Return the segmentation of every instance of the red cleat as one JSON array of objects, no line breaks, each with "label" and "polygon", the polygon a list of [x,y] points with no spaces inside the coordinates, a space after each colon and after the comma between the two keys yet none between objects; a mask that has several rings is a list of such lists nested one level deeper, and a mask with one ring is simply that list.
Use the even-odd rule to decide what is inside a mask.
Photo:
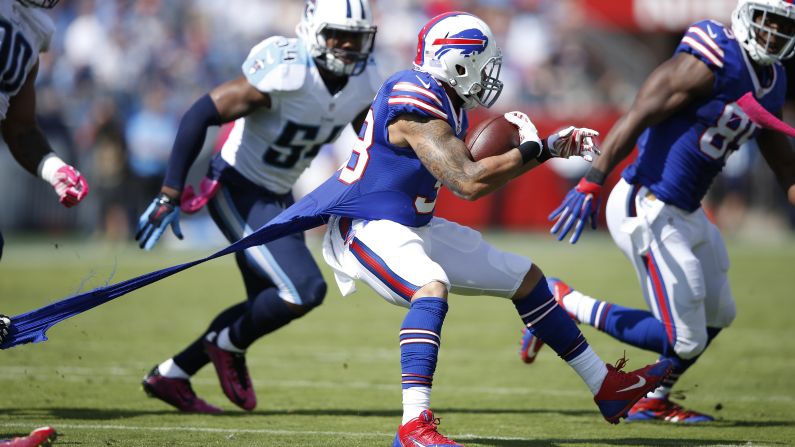
[{"label": "red cleat", "polygon": [[429,410],[425,410],[416,418],[412,419],[405,424],[399,427],[393,442],[393,447],[464,447],[461,445],[451,440],[440,434],[437,430],[439,423],[439,419],[434,417],[433,413]]},{"label": "red cleat", "polygon": [[157,365],[151,372],[144,377],[142,384],[144,390],[148,396],[156,398],[184,412],[213,414],[222,412],[221,409],[211,405],[198,397],[193,390],[189,380],[185,379],[168,378],[160,374]]},{"label": "red cleat", "polygon": [[28,436],[15,438],[10,440],[0,440],[0,446],[5,447],[50,447],[57,437],[57,431],[52,427],[46,426],[35,429]]},{"label": "red cleat", "polygon": [[607,364],[608,372],[600,389],[594,399],[604,418],[609,422],[615,424],[619,423],[622,417],[626,417],[629,409],[650,391],[656,388],[661,381],[671,373],[672,363],[668,360],[663,360],[631,372],[625,372],[621,371],[627,360],[623,358],[617,362],[615,367]]},{"label": "red cleat", "polygon": [[245,410],[250,411],[256,407],[256,397],[248,371],[244,354],[231,352],[220,348],[212,342],[204,341],[204,347],[209,357],[214,365],[223,391],[230,401]]}]

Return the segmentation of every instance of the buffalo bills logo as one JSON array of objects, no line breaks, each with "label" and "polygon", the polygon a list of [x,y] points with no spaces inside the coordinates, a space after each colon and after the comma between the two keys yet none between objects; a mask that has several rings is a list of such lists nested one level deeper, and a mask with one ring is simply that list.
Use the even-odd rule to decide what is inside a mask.
[{"label": "buffalo bills logo", "polygon": [[440,58],[445,54],[452,50],[460,50],[462,54],[466,57],[479,54],[484,52],[488,44],[488,38],[484,35],[482,31],[476,28],[471,28],[451,36],[447,36],[442,38],[438,38],[433,41],[433,45],[442,45],[435,53],[435,58]]}]

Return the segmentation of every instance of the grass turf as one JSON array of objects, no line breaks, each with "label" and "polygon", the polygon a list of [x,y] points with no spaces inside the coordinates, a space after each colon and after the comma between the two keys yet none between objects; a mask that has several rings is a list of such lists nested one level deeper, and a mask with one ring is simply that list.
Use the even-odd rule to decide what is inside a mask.
[{"label": "grass turf", "polygon": [[[192,381],[198,394],[226,411],[220,416],[181,415],[159,401],[145,397],[139,381],[152,366],[177,352],[198,335],[217,312],[243,299],[242,283],[231,256],[193,268],[64,322],[51,329],[47,343],[26,345],[0,352],[0,438],[21,435],[40,425],[53,425],[62,433],[56,445],[106,446],[389,446],[400,419],[399,353],[396,334],[405,311],[382,301],[364,286],[353,296],[341,299],[327,269],[330,291],[322,308],[252,345],[247,358],[260,404],[251,414],[239,410],[223,397],[212,367],[204,368]],[[434,388],[433,408],[442,421],[439,431],[469,446],[617,446],[790,445],[795,439],[795,387],[789,376],[795,366],[795,329],[791,323],[795,240],[774,244],[730,243],[731,279],[739,311],[734,325],[722,333],[698,363],[679,382],[685,405],[717,416],[717,422],[697,426],[645,423],[610,425],[602,420],[585,386],[547,347],[533,366],[523,365],[516,356],[521,325],[510,302],[494,298],[452,296]],[[110,247],[75,241],[54,244],[16,243],[9,237],[0,270],[0,311],[14,316],[61,297],[204,255],[210,252],[174,252],[162,246],[146,254],[134,246]],[[576,247],[556,243],[548,237],[519,234],[491,234],[487,237],[500,246],[532,257],[549,276],[559,275],[589,294],[634,307],[643,306],[632,268],[606,236],[589,234]],[[613,363],[625,350],[632,370],[654,360],[655,355],[619,343],[589,327],[583,331],[602,358]]]}]

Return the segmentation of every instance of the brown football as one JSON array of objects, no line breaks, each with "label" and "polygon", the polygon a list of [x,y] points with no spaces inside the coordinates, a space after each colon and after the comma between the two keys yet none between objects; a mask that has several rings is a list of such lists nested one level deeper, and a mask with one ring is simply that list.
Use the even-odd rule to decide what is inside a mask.
[{"label": "brown football", "polygon": [[469,150],[473,160],[477,161],[490,156],[500,155],[519,145],[519,135],[518,128],[505,119],[503,115],[498,116],[485,120],[478,124],[474,129],[470,129],[465,138],[465,144]]}]

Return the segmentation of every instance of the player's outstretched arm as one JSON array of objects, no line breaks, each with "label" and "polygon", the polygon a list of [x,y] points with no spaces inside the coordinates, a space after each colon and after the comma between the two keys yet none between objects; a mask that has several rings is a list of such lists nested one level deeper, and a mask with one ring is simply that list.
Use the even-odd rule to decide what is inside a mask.
[{"label": "player's outstretched arm", "polygon": [[11,98],[6,117],[1,126],[3,137],[16,161],[29,172],[41,178],[51,184],[59,198],[60,203],[67,207],[74,206],[88,195],[89,189],[87,182],[75,168],[65,163],[53,152],[47,139],[36,121],[36,110],[35,81],[38,69],[38,63],[30,72],[19,92]]},{"label": "player's outstretched arm", "polygon": [[[182,192],[189,169],[198,156],[205,141],[207,130],[210,126],[217,125],[235,120],[248,114],[260,107],[270,107],[271,99],[268,94],[261,92],[251,85],[245,77],[241,76],[217,87],[208,94],[198,99],[182,117],[169,160],[165,179],[160,193],[139,218],[135,238],[142,249],[151,250],[165,231],[170,226],[177,237],[183,239],[179,223],[179,212],[183,196]],[[197,196],[192,189],[186,191],[184,199],[189,205],[190,211],[197,211],[218,189],[217,182],[205,179]]]},{"label": "player's outstretched arm", "polygon": [[791,205],[795,205],[795,153],[787,137],[783,134],[774,130],[762,129],[757,138],[758,145],[765,160],[776,176],[780,184],[783,188]]},{"label": "player's outstretched arm", "polygon": [[655,69],[645,81],[629,111],[617,121],[602,143],[600,156],[594,161],[590,170],[567,195],[561,205],[550,214],[549,220],[554,222],[550,232],[557,235],[557,239],[561,240],[572,230],[570,243],[577,243],[587,220],[595,230],[600,206],[601,188],[608,174],[624,159],[631,153],[640,134],[648,127],[660,123],[680,110],[695,98],[707,96],[711,93],[714,80],[714,75],[707,65],[692,55],[680,53]]},{"label": "player's outstretched arm", "polygon": [[425,166],[434,176],[456,195],[467,200],[475,200],[499,188],[516,176],[537,165],[535,162],[524,163],[518,149],[511,150],[503,154],[485,158],[476,162],[472,161],[464,142],[455,136],[450,126],[445,121],[412,115],[402,115],[389,125],[389,134],[390,142],[399,146],[412,148]]}]

